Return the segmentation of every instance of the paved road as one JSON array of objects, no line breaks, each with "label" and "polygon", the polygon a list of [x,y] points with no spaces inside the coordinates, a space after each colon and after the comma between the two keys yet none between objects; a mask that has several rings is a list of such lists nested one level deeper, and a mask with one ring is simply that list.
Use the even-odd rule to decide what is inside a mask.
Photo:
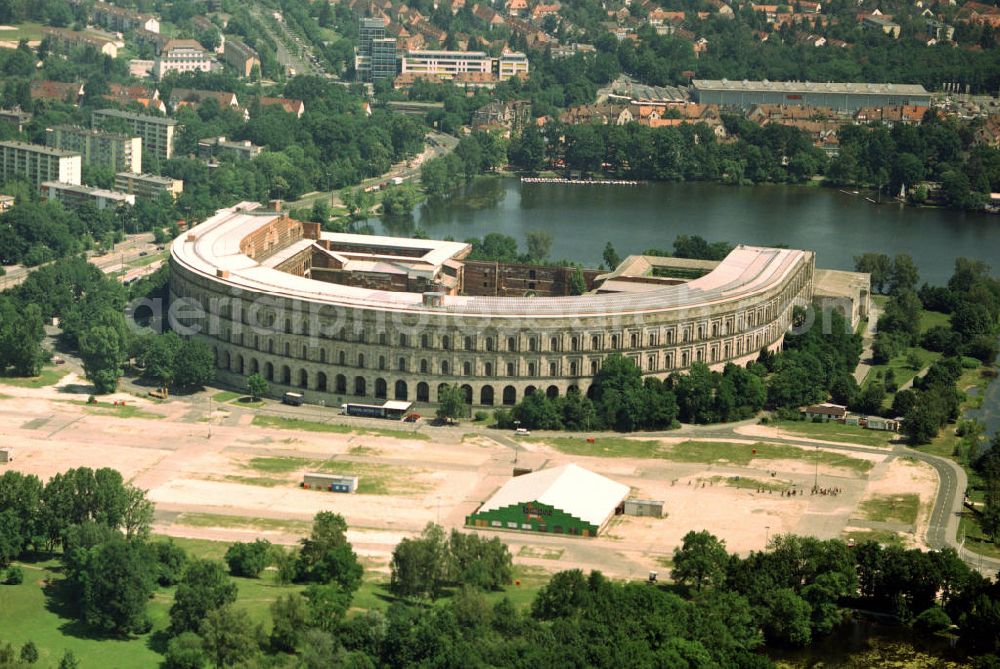
[{"label": "paved road", "polygon": [[872,300],[868,322],[863,337],[863,348],[858,365],[854,373],[856,381],[860,385],[871,370],[872,347],[877,329],[877,322],[880,315],[879,306]]},{"label": "paved road", "polygon": [[[152,233],[141,233],[127,236],[126,240],[115,246],[113,250],[101,256],[90,254],[90,262],[106,273],[120,272],[123,267],[140,258],[142,253],[151,254],[156,253],[156,246],[152,243],[153,237]],[[6,274],[0,278],[0,291],[15,287],[25,280],[30,273],[39,268],[16,265],[6,267]]]}]

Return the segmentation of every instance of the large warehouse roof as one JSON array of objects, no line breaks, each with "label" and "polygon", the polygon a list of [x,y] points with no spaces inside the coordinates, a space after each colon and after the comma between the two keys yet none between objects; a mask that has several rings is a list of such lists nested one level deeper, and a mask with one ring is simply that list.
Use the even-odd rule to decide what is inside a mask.
[{"label": "large warehouse roof", "polygon": [[930,95],[922,85],[914,84],[872,83],[816,82],[784,81],[750,81],[746,80],[736,81],[724,79],[720,80],[692,80],[692,87],[697,90],[730,91],[771,91],[793,93],[875,94],[890,95]]},{"label": "large warehouse roof", "polygon": [[511,479],[477,510],[477,514],[534,501],[554,507],[593,525],[601,526],[630,491],[629,487],[573,464],[569,464],[549,469],[545,469]]}]

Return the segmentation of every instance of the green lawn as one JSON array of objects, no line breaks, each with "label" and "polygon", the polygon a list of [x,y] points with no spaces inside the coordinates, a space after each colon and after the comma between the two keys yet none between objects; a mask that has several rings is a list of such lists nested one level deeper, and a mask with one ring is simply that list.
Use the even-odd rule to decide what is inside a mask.
[{"label": "green lawn", "polygon": [[696,441],[689,440],[672,445],[662,445],[656,440],[629,439],[622,437],[595,438],[591,444],[584,439],[564,437],[557,437],[546,440],[554,448],[568,454],[601,457],[624,457],[662,459],[680,462],[703,463],[727,462],[745,466],[755,459],[771,460],[776,459],[803,459],[813,461],[818,457],[821,464],[830,466],[847,468],[863,474],[872,468],[872,462],[835,452],[817,450],[788,445],[767,443],[745,444],[726,442]]},{"label": "green lawn", "polygon": [[55,384],[68,374],[68,370],[63,367],[46,366],[39,375],[34,377],[22,377],[0,376],[0,385],[5,385],[23,388],[40,388],[50,386]]},{"label": "green lawn", "polygon": [[870,430],[859,427],[833,422],[816,423],[809,421],[783,421],[779,423],[771,423],[780,429],[781,436],[798,436],[835,442],[859,444],[871,446],[888,446],[897,435],[891,432]]},{"label": "green lawn", "polygon": [[925,332],[931,328],[937,326],[950,326],[950,315],[944,313],[926,310],[921,309],[919,325],[921,333]]},{"label": "green lawn", "polygon": [[743,476],[714,476],[707,480],[740,489],[749,489],[782,492],[791,489],[793,486],[785,482],[779,481],[760,480]]},{"label": "green lawn", "polygon": [[331,423],[265,415],[258,415],[253,417],[252,426],[326,433],[347,433],[366,434],[400,439],[419,440],[429,440],[428,436],[420,432],[407,430],[360,427],[337,423]]},{"label": "green lawn", "polygon": [[42,31],[43,25],[39,23],[26,22],[24,23],[8,26],[7,27],[11,29],[0,29],[0,41],[18,41],[22,39],[26,39],[30,41],[42,39]]},{"label": "green lawn", "polygon": [[257,457],[250,460],[247,466],[258,471],[274,473],[288,473],[307,469],[314,461],[305,458],[291,457]]},{"label": "green lawn", "polygon": [[860,506],[860,511],[864,518],[874,521],[915,525],[919,509],[919,496],[913,493],[903,493],[890,495],[879,495],[862,502]]},{"label": "green lawn", "polygon": [[[875,380],[880,373],[883,377],[887,371],[892,369],[897,386],[901,386],[912,378],[922,369],[941,357],[940,353],[932,352],[919,347],[908,347],[900,354],[894,357],[887,364],[873,365],[861,386],[865,387]],[[911,352],[916,353],[921,363],[920,368],[915,369],[908,364],[907,357]]]},{"label": "green lawn", "polygon": [[[384,464],[331,460],[312,460],[294,457],[260,457],[251,459],[247,466],[258,471],[273,473],[288,473],[298,471],[311,471],[347,475],[355,475],[359,477],[357,494],[386,495],[403,495],[426,491],[430,485],[416,481],[413,478],[421,472],[417,469]],[[262,485],[288,484],[284,480],[265,477],[266,481]],[[226,477],[234,480],[247,477]]]},{"label": "green lawn", "polygon": [[221,391],[214,394],[212,398],[215,402],[224,403],[243,397],[246,394],[232,391]]}]

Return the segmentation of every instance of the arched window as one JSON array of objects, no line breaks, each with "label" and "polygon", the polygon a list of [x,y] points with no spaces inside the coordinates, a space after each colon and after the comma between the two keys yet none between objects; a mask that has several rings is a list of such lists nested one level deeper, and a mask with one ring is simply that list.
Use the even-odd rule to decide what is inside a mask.
[{"label": "arched window", "polygon": [[595,335],[591,337],[591,350],[598,350],[599,346],[599,337]]},{"label": "arched window", "polygon": [[718,336],[718,324],[714,323],[713,323],[711,327],[711,336],[714,337]]},{"label": "arched window", "polygon": [[556,376],[557,367],[555,362],[550,362],[549,365],[549,376]]},{"label": "arched window", "polygon": [[493,377],[493,368],[492,363],[488,362],[484,364],[484,375],[487,377]]},{"label": "arched window", "polygon": [[445,334],[442,338],[442,348],[446,350],[450,349],[450,337],[446,335]]},{"label": "arched window", "polygon": [[654,371],[656,368],[656,360],[654,356],[649,356],[647,360],[647,371]]},{"label": "arched window", "polygon": [[404,332],[399,335],[399,344],[402,348],[403,347],[407,346],[407,336]]},{"label": "arched window", "polygon": [[514,376],[515,370],[515,368],[514,363],[510,362],[509,361],[506,365],[506,375],[509,376]]},{"label": "arched window", "polygon": [[429,346],[429,336],[426,334],[422,334],[421,337],[421,347],[424,348],[428,348]]},{"label": "arched window", "polygon": [[379,356],[378,363],[378,369],[381,370],[385,370],[386,368],[386,361],[384,356]]},{"label": "arched window", "polygon": [[469,376],[467,375],[471,375],[471,363],[467,361],[463,363],[463,374]]},{"label": "arched window", "polygon": [[614,334],[616,335],[612,335],[611,340],[611,348],[613,349],[617,349],[619,348],[618,341],[619,343],[618,335]]},{"label": "arched window", "polygon": [[576,376],[577,374],[577,362],[574,361],[570,363],[570,375],[572,376]]},{"label": "arched window", "polygon": [[571,339],[571,350],[574,351],[578,351],[579,349],[579,340],[577,336],[573,336]]},{"label": "arched window", "polygon": [[516,339],[513,337],[507,337],[507,351],[516,351]]},{"label": "arched window", "polygon": [[346,354],[343,350],[338,353],[338,364],[343,365],[347,364],[346,363]]},{"label": "arched window", "polygon": [[472,337],[466,336],[464,339],[464,346],[465,350],[473,350],[473,342]]},{"label": "arched window", "polygon": [[550,340],[550,350],[553,351],[559,351],[558,340],[556,337],[552,337]]},{"label": "arched window", "polygon": [[357,362],[357,366],[360,368],[364,368],[365,364],[365,361],[364,354],[358,354]]},{"label": "arched window", "polygon": [[537,349],[537,340],[533,337],[532,337],[528,339],[528,347],[530,352],[535,352]]},{"label": "arched window", "polygon": [[448,361],[442,361],[441,364],[441,373],[445,375],[449,374],[449,365]]},{"label": "arched window", "polygon": [[697,329],[697,339],[700,340],[704,338],[704,327],[700,325],[699,325]]},{"label": "arched window", "polygon": [[487,351],[493,351],[493,338],[491,337],[487,337],[485,341]]},{"label": "arched window", "polygon": [[631,346],[632,348],[636,348],[638,345],[638,335],[634,333],[632,333],[630,338]]},{"label": "arched window", "polygon": [[529,361],[528,366],[528,376],[530,377],[534,377],[536,372],[536,367],[535,363]]},{"label": "arched window", "polygon": [[406,371],[407,369],[407,363],[405,358],[401,357],[400,357],[398,361],[398,369],[401,371]]},{"label": "arched window", "polygon": [[598,361],[594,360],[590,362],[590,371],[591,375],[595,375],[599,372]]}]

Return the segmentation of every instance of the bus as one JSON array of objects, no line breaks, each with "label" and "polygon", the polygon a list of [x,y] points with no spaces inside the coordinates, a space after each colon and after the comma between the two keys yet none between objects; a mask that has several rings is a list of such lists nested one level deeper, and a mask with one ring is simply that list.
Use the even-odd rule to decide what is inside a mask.
[{"label": "bus", "polygon": [[355,403],[342,404],[342,411],[345,415],[352,416],[398,420],[402,421],[407,415],[412,406],[412,402],[400,401],[387,401],[381,405],[376,405]]},{"label": "bus", "polygon": [[286,392],[283,396],[283,403],[294,406],[300,406],[303,404],[304,398],[301,393],[290,392]]}]

